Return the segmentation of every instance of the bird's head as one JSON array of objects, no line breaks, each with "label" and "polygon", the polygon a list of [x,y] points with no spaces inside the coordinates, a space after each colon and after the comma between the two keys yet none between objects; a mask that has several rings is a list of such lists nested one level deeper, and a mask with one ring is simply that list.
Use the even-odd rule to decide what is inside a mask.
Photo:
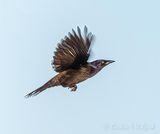
[{"label": "bird's head", "polygon": [[100,69],[100,70],[104,67],[116,61],[110,60],[106,60],[100,59],[102,60],[97,60],[90,63],[95,69]]}]

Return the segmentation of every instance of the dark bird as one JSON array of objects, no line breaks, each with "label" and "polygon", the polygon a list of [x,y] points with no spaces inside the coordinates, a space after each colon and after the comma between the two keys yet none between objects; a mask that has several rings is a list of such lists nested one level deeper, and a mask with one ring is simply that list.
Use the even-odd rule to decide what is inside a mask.
[{"label": "dark bird", "polygon": [[77,27],[77,34],[72,28],[72,33],[69,32],[67,37],[66,35],[64,39],[60,40],[62,41],[58,45],[55,52],[54,53],[53,60],[52,64],[54,69],[58,74],[51,79],[49,81],[39,88],[26,95],[26,97],[29,97],[34,96],[40,93],[48,88],[56,86],[60,86],[67,87],[71,89],[71,91],[76,91],[77,87],[77,84],[89,78],[90,78],[96,74],[103,68],[113,62],[115,61],[111,60],[106,60],[102,59],[93,61],[91,62],[87,62],[90,55],[90,47],[93,41],[94,37],[92,33],[88,33],[87,27],[85,25],[84,30],[84,34],[82,35],[79,27]]}]

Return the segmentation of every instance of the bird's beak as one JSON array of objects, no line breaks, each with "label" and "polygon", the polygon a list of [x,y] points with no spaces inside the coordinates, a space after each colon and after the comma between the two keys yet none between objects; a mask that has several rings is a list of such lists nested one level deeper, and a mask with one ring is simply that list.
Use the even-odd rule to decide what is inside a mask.
[{"label": "bird's beak", "polygon": [[112,60],[106,60],[106,65],[110,64],[116,61]]}]

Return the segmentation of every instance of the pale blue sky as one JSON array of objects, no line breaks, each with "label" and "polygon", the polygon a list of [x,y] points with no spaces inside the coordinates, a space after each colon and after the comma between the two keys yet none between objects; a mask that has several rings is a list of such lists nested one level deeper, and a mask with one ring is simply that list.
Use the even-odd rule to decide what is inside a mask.
[{"label": "pale blue sky", "polygon": [[[0,68],[0,133],[3,134],[98,134],[145,134],[158,134],[160,131],[160,108],[159,104],[160,100],[160,15],[160,2],[157,0],[84,0],[77,1],[71,0],[0,0],[0,59],[1,63]],[[52,88],[33,98],[25,99],[24,95],[44,84],[48,80],[55,75],[51,65],[52,56],[58,42],[73,28],[77,26],[84,27],[84,24],[88,26],[89,31],[96,35],[96,40],[93,46],[93,55],[91,60],[102,58],[115,60],[116,62],[107,67],[94,77],[78,85],[78,92],[71,92],[66,88],[58,87]]]}]

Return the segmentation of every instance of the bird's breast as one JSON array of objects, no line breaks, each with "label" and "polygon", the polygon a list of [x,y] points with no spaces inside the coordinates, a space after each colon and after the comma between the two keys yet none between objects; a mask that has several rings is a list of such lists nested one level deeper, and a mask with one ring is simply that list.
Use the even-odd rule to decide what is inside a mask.
[{"label": "bird's breast", "polygon": [[82,67],[78,69],[73,69],[65,70],[67,71],[63,72],[63,76],[61,76],[61,80],[60,80],[62,85],[66,86],[70,85],[74,85],[83,81],[89,78],[90,76],[90,69],[89,69],[85,67]]}]

